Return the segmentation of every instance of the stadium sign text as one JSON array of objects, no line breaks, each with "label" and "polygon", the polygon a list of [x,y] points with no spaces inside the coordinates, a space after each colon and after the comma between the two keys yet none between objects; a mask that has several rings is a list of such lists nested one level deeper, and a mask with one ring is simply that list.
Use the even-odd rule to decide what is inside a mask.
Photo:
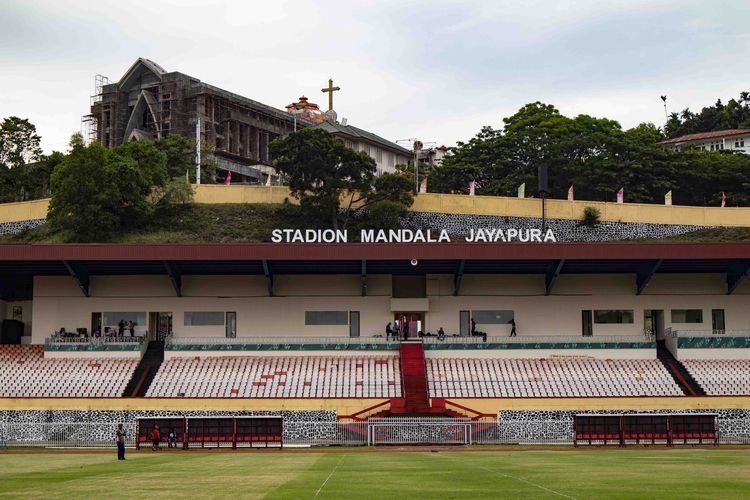
[{"label": "stadium sign text", "polygon": [[[493,228],[470,228],[468,234],[464,236],[462,240],[470,243],[511,242],[535,242],[539,243],[556,242],[556,238],[552,230],[547,228],[543,233],[541,229]],[[431,243],[452,242],[451,238],[447,230],[443,229],[439,230],[404,229],[388,230],[362,229],[360,233],[360,242],[365,243]],[[316,229],[273,229],[271,241],[275,243],[346,243],[350,240],[348,230]]]}]

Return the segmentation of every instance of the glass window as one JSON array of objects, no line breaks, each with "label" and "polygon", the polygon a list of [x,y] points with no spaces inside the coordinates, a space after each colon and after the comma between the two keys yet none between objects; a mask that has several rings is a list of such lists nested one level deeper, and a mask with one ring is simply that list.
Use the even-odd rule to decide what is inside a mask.
[{"label": "glass window", "polygon": [[305,325],[348,325],[348,311],[305,311]]},{"label": "glass window", "polygon": [[121,320],[126,324],[131,321],[138,325],[143,326],[147,325],[147,312],[103,312],[103,322],[104,326],[117,326]]},{"label": "glass window", "polygon": [[483,325],[496,324],[507,324],[514,319],[514,311],[510,310],[476,310],[471,312],[477,324]]},{"label": "glass window", "polygon": [[623,324],[627,323],[630,324],[634,323],[634,315],[633,310],[594,310],[594,322],[598,324]]},{"label": "glass window", "polygon": [[671,319],[672,323],[703,323],[703,311],[700,309],[684,309],[682,310],[671,310]]},{"label": "glass window", "polygon": [[223,326],[224,324],[225,313],[222,311],[186,311],[184,314],[184,326]]}]

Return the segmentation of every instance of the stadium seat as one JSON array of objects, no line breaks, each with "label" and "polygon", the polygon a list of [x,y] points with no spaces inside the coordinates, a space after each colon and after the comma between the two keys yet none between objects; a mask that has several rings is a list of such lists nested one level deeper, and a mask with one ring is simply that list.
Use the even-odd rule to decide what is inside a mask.
[{"label": "stadium seat", "polygon": [[146,397],[195,397],[218,398],[230,397],[251,398],[298,398],[369,397],[384,398],[401,396],[401,380],[399,358],[395,356],[376,357],[370,356],[353,357],[347,356],[295,356],[273,357],[238,356],[232,357],[177,358],[164,361],[147,391]]},{"label": "stadium seat", "polygon": [[1,345],[0,350],[0,380],[4,380],[0,387],[0,397],[121,397],[138,363],[138,359],[125,359],[111,358],[101,359],[79,358],[59,358],[45,359],[42,345]]},{"label": "stadium seat", "polygon": [[689,359],[680,361],[697,383],[703,388],[707,395],[714,395],[741,396],[750,395],[750,359],[735,359],[731,360],[715,359],[708,360],[700,359]]},{"label": "stadium seat", "polygon": [[471,398],[494,397],[605,397],[628,396],[673,396],[684,394],[659,360],[601,360],[585,358],[577,359],[507,359],[499,358],[465,359],[436,358],[427,360],[428,387],[431,397],[467,397]]}]

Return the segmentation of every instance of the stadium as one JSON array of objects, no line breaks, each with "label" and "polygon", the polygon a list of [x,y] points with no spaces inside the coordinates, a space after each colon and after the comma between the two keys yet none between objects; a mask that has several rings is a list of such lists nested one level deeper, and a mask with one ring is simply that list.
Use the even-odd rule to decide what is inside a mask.
[{"label": "stadium", "polygon": [[[483,242],[454,236],[453,241],[362,243],[344,241],[176,244],[13,244],[0,247],[4,320],[0,364],[0,439],[13,459],[55,466],[55,449],[89,450],[80,459],[111,473],[117,424],[123,424],[128,455],[140,475],[162,466],[180,476],[201,473],[183,461],[192,456],[217,469],[245,465],[279,475],[286,469],[294,479],[281,485],[277,476],[260,496],[306,496],[334,474],[342,496],[382,492],[421,496],[426,485],[412,486],[407,475],[391,477],[390,466],[428,475],[436,469],[451,471],[433,483],[432,496],[476,473],[481,479],[466,492],[491,494],[497,487],[525,496],[581,497],[603,485],[589,473],[570,473],[577,459],[608,477],[629,462],[671,468],[671,479],[655,479],[647,472],[623,491],[642,495],[642,487],[672,485],[675,496],[725,487],[730,497],[744,484],[706,471],[709,481],[703,487],[683,478],[685,464],[723,463],[730,475],[748,467],[745,446],[750,442],[750,280],[750,244],[742,242],[611,241],[611,227],[598,228],[587,242],[573,241],[565,230],[585,202],[550,202],[548,225],[557,242]],[[539,225],[528,200],[420,194],[409,215],[437,234],[441,223],[455,236],[477,230],[525,231]],[[745,219],[744,209],[701,209],[701,217],[691,208],[603,204],[605,217],[616,219],[621,231],[677,233],[697,228],[706,217],[712,226],[735,225]],[[44,221],[44,201],[2,206],[4,229]],[[220,188],[228,199],[266,198],[279,187],[195,186],[197,197],[207,200]],[[150,451],[155,426],[161,428],[163,455]],[[240,477],[230,471],[226,482],[260,481],[255,475]],[[362,480],[370,489],[351,491],[345,484]],[[17,493],[38,491],[17,479]],[[467,455],[462,450],[501,450]],[[510,451],[536,449],[537,455]],[[502,468],[512,461],[515,473]]]}]

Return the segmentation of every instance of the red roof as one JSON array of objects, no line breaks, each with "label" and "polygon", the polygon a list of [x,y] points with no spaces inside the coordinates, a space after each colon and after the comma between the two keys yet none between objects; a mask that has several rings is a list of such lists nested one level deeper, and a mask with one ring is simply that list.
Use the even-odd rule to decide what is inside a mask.
[{"label": "red roof", "polygon": [[728,129],[730,130],[725,130],[690,134],[666,140],[659,143],[660,144],[676,144],[703,140],[738,136],[739,135],[745,135],[750,134],[750,130],[744,129]]}]

